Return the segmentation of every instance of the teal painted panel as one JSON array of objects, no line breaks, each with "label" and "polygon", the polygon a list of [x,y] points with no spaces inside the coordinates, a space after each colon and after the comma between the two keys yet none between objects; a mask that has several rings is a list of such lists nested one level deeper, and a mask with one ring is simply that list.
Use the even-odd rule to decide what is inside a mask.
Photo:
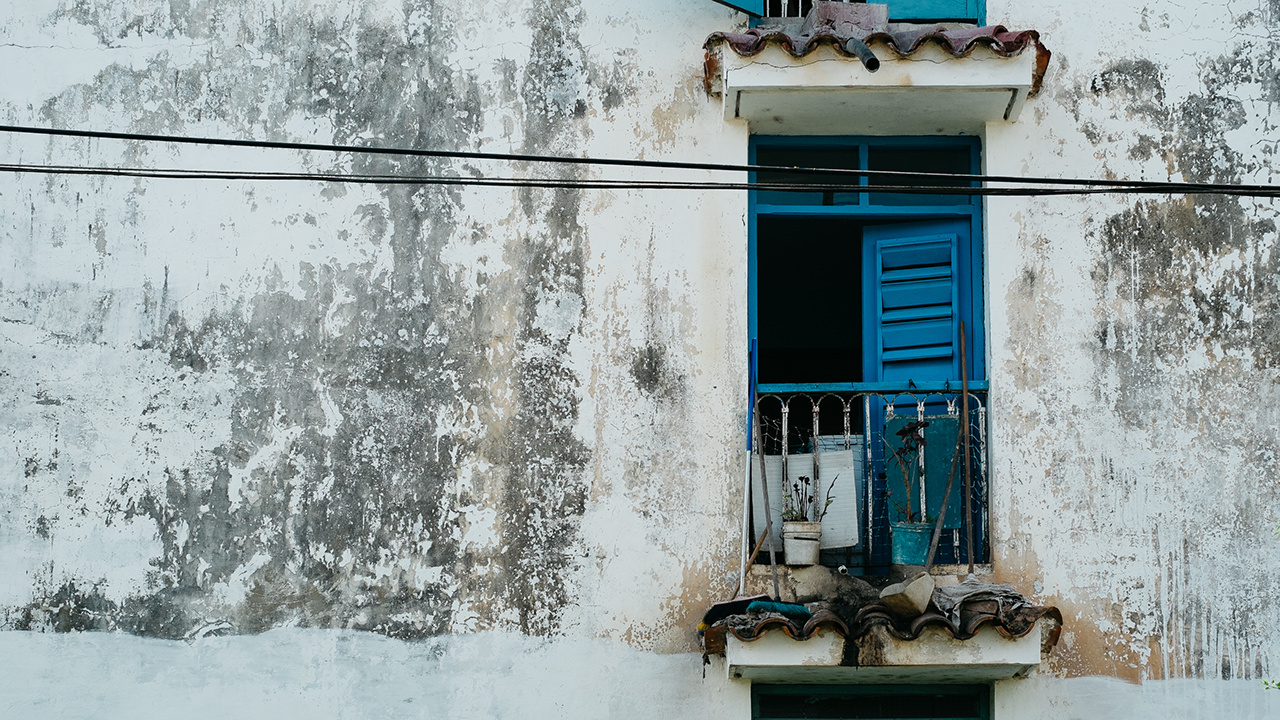
[{"label": "teal painted panel", "polygon": [[[960,426],[960,416],[925,416],[929,426],[925,428],[924,469],[926,504],[926,520],[936,522],[940,512]],[[890,521],[903,521],[900,510],[905,509],[906,487],[903,480],[902,467],[890,457],[891,450],[900,447],[897,432],[916,419],[914,414],[908,417],[900,415],[886,421],[884,435],[889,444],[885,450],[886,490]],[[947,511],[943,526],[947,529],[962,528],[963,457],[956,462],[955,478],[947,503]],[[917,469],[908,464],[912,486],[911,510],[918,513],[919,505],[919,490]]]},{"label": "teal painted panel", "polygon": [[753,16],[758,17],[762,16],[764,12],[764,0],[712,0],[715,2],[736,9]]},{"label": "teal painted panel", "polygon": [[889,15],[891,20],[970,20],[978,22],[983,20],[979,0],[889,0]]},{"label": "teal painted panel", "polygon": [[[809,393],[841,392],[889,394],[911,392],[940,392],[955,393],[959,391],[960,382],[954,381],[915,381],[913,386],[909,387],[906,382],[846,382],[824,383],[762,383],[758,385],[758,392],[762,394],[777,393],[781,394],[802,392]],[[989,382],[985,380],[975,380],[968,383],[971,393],[985,393],[989,388]]]}]

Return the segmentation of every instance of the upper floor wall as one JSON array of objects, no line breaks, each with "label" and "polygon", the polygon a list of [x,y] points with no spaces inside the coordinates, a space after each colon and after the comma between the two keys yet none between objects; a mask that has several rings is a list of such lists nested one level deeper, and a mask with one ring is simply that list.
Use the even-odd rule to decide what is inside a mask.
[{"label": "upper floor wall", "polygon": [[[0,447],[0,599],[5,627],[110,628],[173,638],[204,631],[249,632],[288,623],[365,628],[402,637],[496,629],[614,637],[646,649],[683,650],[708,598],[733,587],[737,567],[747,326],[747,201],[741,192],[467,188],[138,180],[27,175],[0,176],[0,360],[6,440]],[[1277,235],[1271,201],[1203,195],[988,199],[984,206],[986,346],[992,405],[992,547],[997,575],[1068,615],[1055,671],[1137,678],[1278,675],[1273,529],[1277,522],[1275,410],[1280,349]],[[14,4],[0,12],[5,66],[24,67],[0,92],[3,123],[156,133],[570,155],[746,161],[749,131],[703,91],[703,40],[714,31],[746,28],[746,18],[710,1],[279,4],[221,0],[204,3]],[[985,126],[983,164],[990,174],[1271,182],[1280,16],[1266,3],[1130,7],[1089,0],[1075,3],[989,2],[986,20],[1039,31],[1056,58],[1017,121]],[[505,176],[648,177],[596,169],[44,139],[0,134],[4,161]]]}]

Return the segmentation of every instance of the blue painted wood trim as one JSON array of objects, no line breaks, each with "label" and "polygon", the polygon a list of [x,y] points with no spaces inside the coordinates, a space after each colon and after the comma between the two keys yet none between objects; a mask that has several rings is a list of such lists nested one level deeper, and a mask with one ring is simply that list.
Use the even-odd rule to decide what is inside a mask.
[{"label": "blue painted wood trim", "polygon": [[763,15],[764,11],[764,0],[713,0],[713,1],[745,13],[753,17],[759,17]]},{"label": "blue painted wood trim", "polygon": [[860,144],[870,144],[880,146],[912,146],[976,144],[980,141],[977,136],[961,134],[954,135],[930,135],[926,136],[898,135],[752,135],[750,143],[775,147],[828,147],[834,145],[853,147]]},{"label": "blue painted wood trim", "polygon": [[755,405],[757,394],[756,364],[757,346],[756,340],[752,339],[749,344],[748,369],[748,400],[746,434],[747,439],[746,446],[748,453],[752,451]]},{"label": "blue painted wood trim", "polygon": [[890,20],[974,20],[979,23],[983,22],[985,14],[985,3],[978,0],[888,0]]},{"label": "blue painted wood trim", "polygon": [[[761,395],[768,394],[835,392],[872,393],[946,393],[961,394],[961,384],[959,379],[947,382],[941,381],[916,382],[913,388],[902,382],[858,382],[836,383],[770,383],[757,385],[757,393]],[[968,384],[971,392],[989,392],[989,380],[971,380]]]},{"label": "blue painted wood trim", "polygon": [[[757,233],[757,214],[756,191],[752,190],[747,193],[748,207],[747,219],[748,226],[748,340],[751,348],[756,351],[751,354],[752,372],[758,378],[758,349],[757,345],[758,333],[758,319],[757,315],[758,301]],[[748,147],[748,164],[756,164],[756,145],[753,138]],[[748,182],[754,184],[756,180],[756,173],[752,172],[748,174]]]},{"label": "blue painted wood trim", "polygon": [[868,217],[887,220],[912,220],[938,218],[974,216],[980,214],[979,209],[971,205],[918,206],[834,205],[829,206],[817,205],[804,205],[754,204],[754,214],[778,217],[786,216],[823,217]]},{"label": "blue painted wood trim", "polygon": [[[985,244],[981,196],[973,196],[969,205],[922,206],[880,206],[867,204],[868,194],[861,194],[859,205],[782,205],[757,203],[755,190],[748,193],[748,322],[750,339],[758,339],[757,308],[758,271],[756,266],[757,220],[760,216],[781,217],[846,217],[880,221],[902,221],[968,217],[971,224],[968,263],[974,280],[962,303],[965,307],[968,353],[972,365],[969,369],[969,377],[986,378],[985,305],[983,294],[985,271],[984,252]],[[842,146],[859,148],[861,166],[867,166],[869,146],[927,147],[967,145],[970,151],[971,172],[978,175],[982,170],[982,144],[980,138],[971,136],[768,136],[756,135],[749,139],[749,163],[756,164],[758,146],[802,148]],[[756,173],[749,173],[749,182],[756,182]]]}]

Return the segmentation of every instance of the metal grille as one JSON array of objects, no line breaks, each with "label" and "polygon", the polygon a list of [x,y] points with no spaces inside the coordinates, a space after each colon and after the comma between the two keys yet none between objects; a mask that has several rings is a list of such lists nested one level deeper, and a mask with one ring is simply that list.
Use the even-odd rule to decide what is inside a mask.
[{"label": "metal grille", "polygon": [[[961,450],[954,434],[945,440],[935,435],[941,417],[960,419],[960,392],[922,392],[904,388],[898,392],[865,393],[837,392],[766,394],[759,397],[754,408],[758,431],[755,462],[763,469],[765,456],[781,456],[781,462],[774,465],[775,475],[762,478],[771,488],[794,474],[787,469],[790,461],[812,462],[812,475],[825,489],[832,478],[824,476],[822,454],[852,450],[858,459],[856,465],[860,471],[855,512],[860,515],[858,548],[850,547],[838,562],[852,566],[887,566],[889,562],[889,524],[894,519],[885,451],[899,440],[890,429],[895,417],[933,421],[931,428],[921,430],[926,445],[948,452]],[[967,533],[955,528],[944,532],[938,558],[940,564],[988,562],[987,528],[987,392],[982,390],[969,391],[971,456],[970,515],[962,520],[973,532],[974,548],[968,548]],[[924,451],[918,453],[919,473],[912,481],[913,503],[919,508],[927,508]],[[752,497],[754,534],[758,536],[765,523],[761,510],[762,498]],[[963,462],[959,465],[953,494],[963,500]]]},{"label": "metal grille", "polygon": [[[765,9],[764,16],[768,18],[804,18],[812,8],[813,0],[765,0]],[[860,2],[864,0],[836,0],[844,2]]]}]

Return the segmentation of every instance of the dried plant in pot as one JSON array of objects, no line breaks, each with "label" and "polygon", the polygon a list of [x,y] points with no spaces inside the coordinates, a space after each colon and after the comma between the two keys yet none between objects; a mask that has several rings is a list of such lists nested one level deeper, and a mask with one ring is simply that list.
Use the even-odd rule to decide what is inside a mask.
[{"label": "dried plant in pot", "polygon": [[904,490],[902,502],[895,503],[896,521],[890,524],[891,555],[893,564],[926,565],[933,525],[932,519],[923,517],[924,508],[915,508],[912,497],[918,497],[918,484],[920,480],[920,453],[925,445],[924,428],[929,425],[929,421],[913,421],[896,432],[900,439],[899,446],[895,448],[886,439],[885,443],[891,453],[885,460],[896,463]]},{"label": "dried plant in pot", "polygon": [[824,497],[819,501],[818,494],[820,490],[819,484],[806,476],[801,476],[787,488],[784,484],[782,537],[784,554],[788,565],[813,565],[818,563],[821,541],[821,522],[836,497],[830,495],[838,474],[828,486]]}]

